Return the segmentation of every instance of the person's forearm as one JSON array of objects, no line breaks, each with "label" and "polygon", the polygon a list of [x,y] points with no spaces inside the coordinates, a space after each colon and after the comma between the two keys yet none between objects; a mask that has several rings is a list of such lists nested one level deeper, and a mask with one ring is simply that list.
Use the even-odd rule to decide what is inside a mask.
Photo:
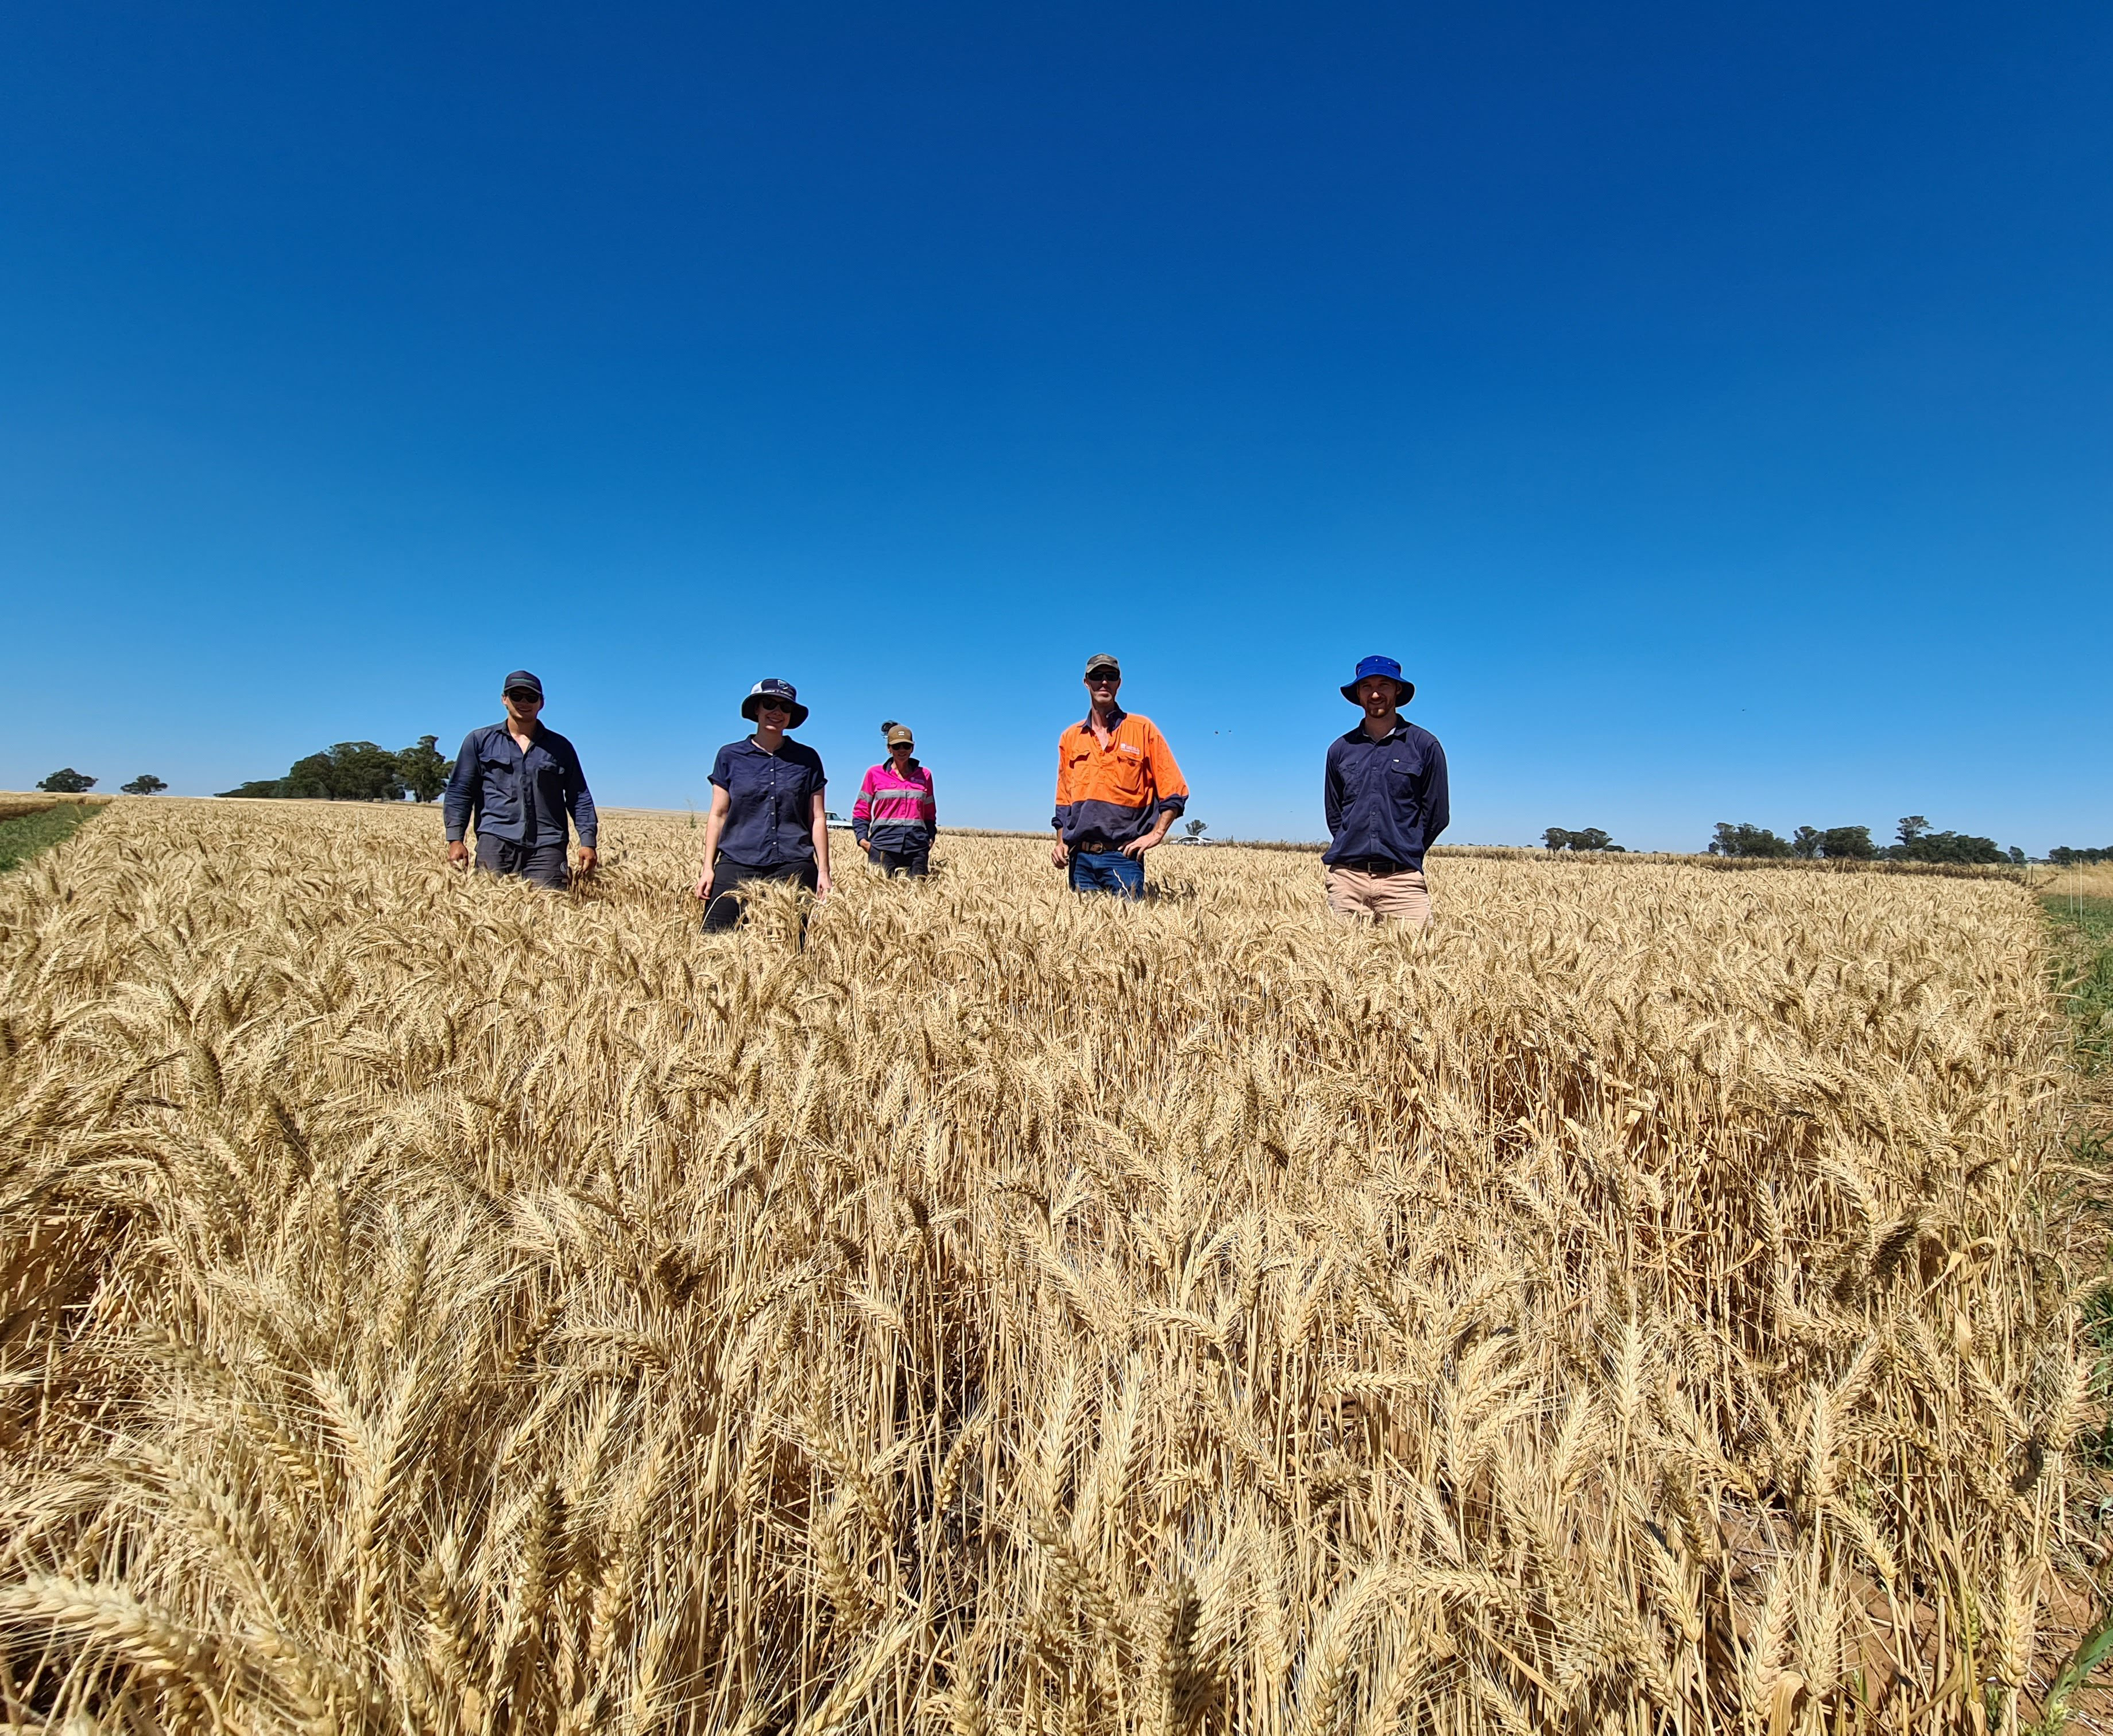
[{"label": "person's forearm", "polygon": [[705,822],[702,868],[705,873],[710,873],[716,860],[719,843],[723,827],[723,818],[715,811],[708,814]]}]

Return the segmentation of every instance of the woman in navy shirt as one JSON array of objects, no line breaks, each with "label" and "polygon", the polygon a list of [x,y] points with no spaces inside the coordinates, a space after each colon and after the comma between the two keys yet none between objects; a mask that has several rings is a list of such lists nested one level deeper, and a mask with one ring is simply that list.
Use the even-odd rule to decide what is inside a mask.
[{"label": "woman in navy shirt", "polygon": [[810,715],[790,683],[771,677],[758,682],[742,704],[742,717],[757,724],[755,735],[720,748],[710,777],[714,791],[705,829],[704,869],[694,892],[706,905],[703,927],[707,932],[731,928],[742,918],[739,886],[750,881],[791,881],[824,900],[832,890],[824,793],[826,780],[822,760],[812,749],[787,738],[786,731],[800,727]]}]

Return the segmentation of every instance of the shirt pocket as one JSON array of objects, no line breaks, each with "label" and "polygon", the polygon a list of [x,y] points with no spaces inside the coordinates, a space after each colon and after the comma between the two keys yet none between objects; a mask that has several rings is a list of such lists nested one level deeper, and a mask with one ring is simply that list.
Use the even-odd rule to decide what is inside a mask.
[{"label": "shirt pocket", "polygon": [[1417,781],[1425,768],[1420,755],[1398,754],[1388,756],[1381,767],[1375,783],[1390,810],[1412,814],[1421,807]]},{"label": "shirt pocket", "polygon": [[1099,779],[1103,798],[1125,806],[1138,806],[1147,800],[1148,783],[1145,758],[1141,751],[1134,751],[1120,743],[1102,758]]}]

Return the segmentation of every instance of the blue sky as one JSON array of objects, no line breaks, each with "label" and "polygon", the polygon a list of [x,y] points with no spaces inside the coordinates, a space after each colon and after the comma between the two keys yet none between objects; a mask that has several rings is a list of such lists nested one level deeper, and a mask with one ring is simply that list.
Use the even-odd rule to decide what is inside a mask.
[{"label": "blue sky", "polygon": [[1452,762],[1458,841],[1525,841],[1549,825],[1604,827],[1632,847],[1697,848],[1716,820],[1874,827],[1910,812],[2029,848],[2113,841],[2106,726],[2113,558],[2113,14],[2099,7],[1075,5],[169,7],[74,0],[0,15],[0,592],[11,645],[0,691],[0,786],[21,788],[61,763],[206,794],[345,738],[396,745],[489,722],[507,668],[536,668],[605,804],[696,800],[751,681],[796,681],[844,807],[887,716],[910,720],[956,822],[1039,826],[1088,653],[1122,656],[1128,702],[1165,728],[1216,832],[1317,836],[1321,753],[1354,717],[1334,690],[1367,651],[1399,656]]}]

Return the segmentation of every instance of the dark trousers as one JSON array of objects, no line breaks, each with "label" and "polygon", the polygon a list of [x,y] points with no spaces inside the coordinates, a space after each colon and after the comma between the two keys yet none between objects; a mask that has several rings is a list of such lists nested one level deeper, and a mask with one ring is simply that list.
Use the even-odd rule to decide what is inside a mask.
[{"label": "dark trousers", "polygon": [[712,890],[703,918],[703,931],[712,933],[732,928],[742,920],[745,900],[740,889],[751,882],[791,882],[811,892],[818,887],[819,871],[815,861],[764,868],[737,863],[721,854],[714,865]]},{"label": "dark trousers", "polygon": [[536,885],[554,890],[565,890],[569,880],[566,846],[562,837],[555,841],[535,841],[524,845],[480,833],[477,837],[475,859],[479,869],[498,875],[522,877]]},{"label": "dark trousers", "polygon": [[869,860],[884,873],[892,877],[898,873],[910,879],[926,877],[929,871],[929,845],[926,844],[903,850],[869,850]]},{"label": "dark trousers", "polygon": [[1141,900],[1145,885],[1143,860],[1114,851],[1096,854],[1076,850],[1070,855],[1068,872],[1070,888],[1077,892],[1104,892],[1126,900]]}]

